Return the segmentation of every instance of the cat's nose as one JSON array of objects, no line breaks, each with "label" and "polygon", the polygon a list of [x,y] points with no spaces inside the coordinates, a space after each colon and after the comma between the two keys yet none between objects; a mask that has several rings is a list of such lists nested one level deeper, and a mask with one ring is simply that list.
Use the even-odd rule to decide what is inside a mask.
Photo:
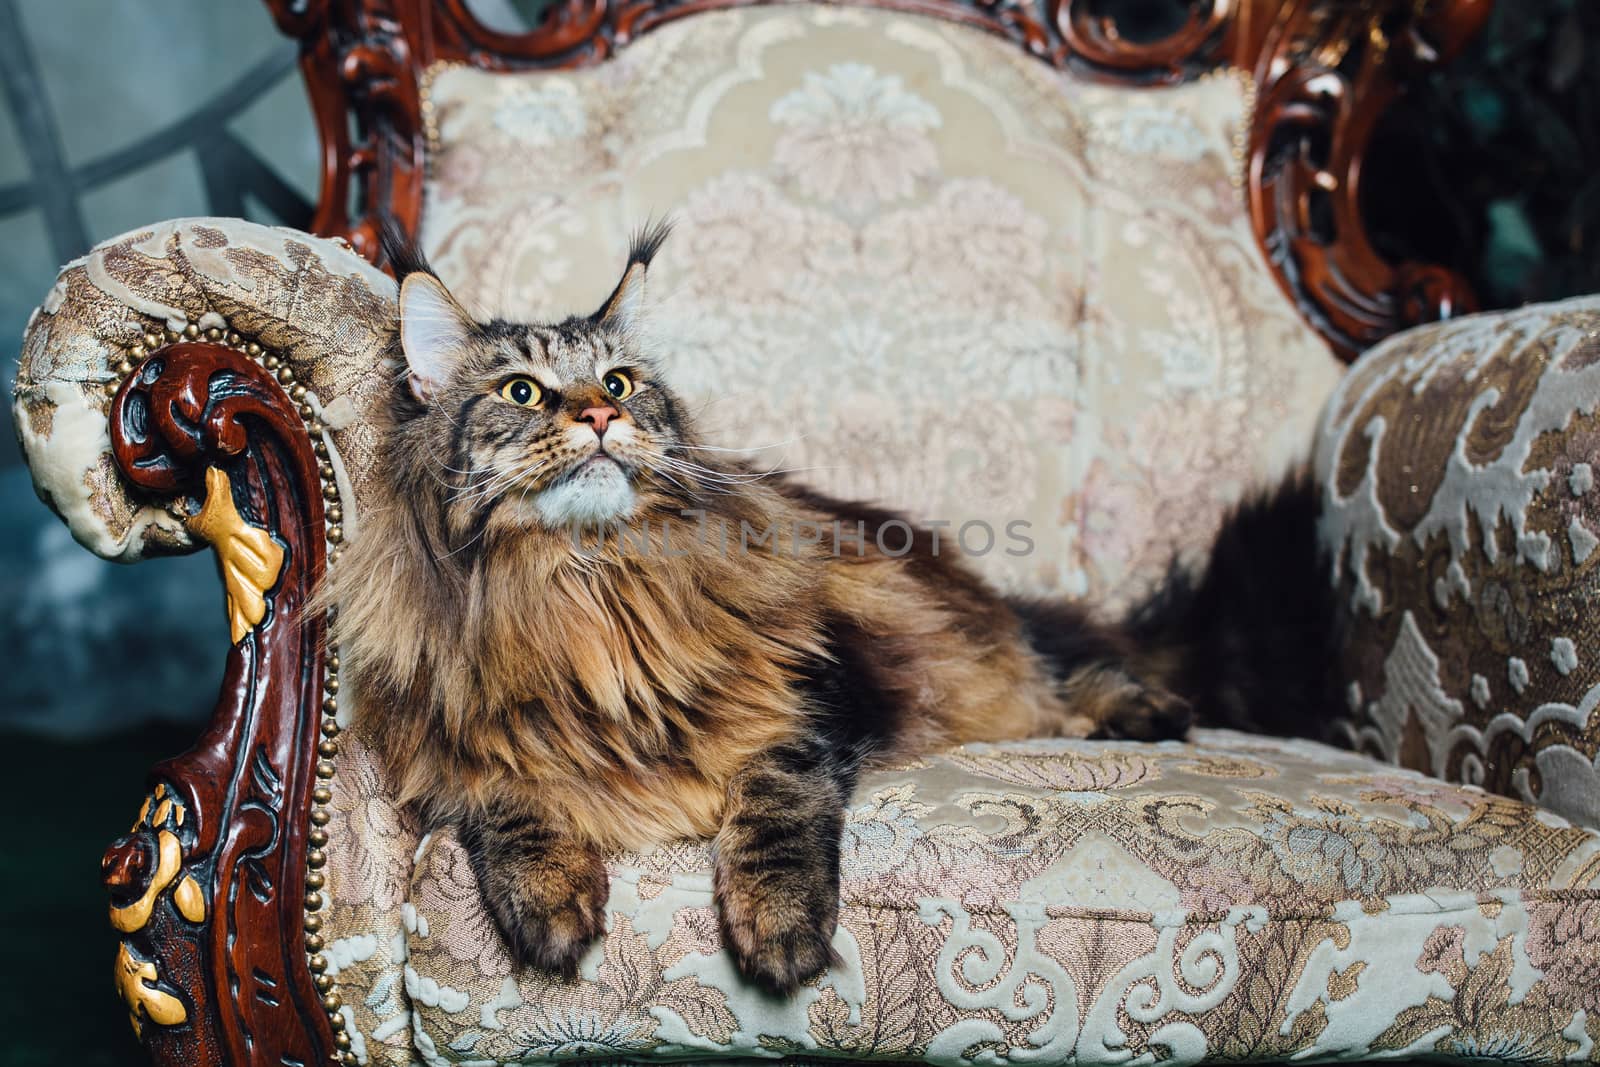
[{"label": "cat's nose", "polygon": [[613,407],[607,406],[585,408],[579,413],[578,422],[591,424],[597,435],[603,435],[610,420],[618,416],[618,411]]}]

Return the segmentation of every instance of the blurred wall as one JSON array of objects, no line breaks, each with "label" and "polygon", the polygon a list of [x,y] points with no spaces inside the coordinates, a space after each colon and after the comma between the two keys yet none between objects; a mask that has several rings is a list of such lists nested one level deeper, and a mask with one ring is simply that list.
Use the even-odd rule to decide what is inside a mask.
[{"label": "blurred wall", "polygon": [[1448,263],[1471,278],[1484,307],[1504,307],[1600,291],[1600,4],[1593,0],[1498,0],[1485,32],[1453,63],[1428,77],[1393,108],[1376,138],[1373,160],[1363,175],[1366,206],[1380,249],[1390,256]]},{"label": "blurred wall", "polygon": [[[105,238],[166,217],[203,214],[241,215],[263,222],[305,225],[316,193],[317,147],[296,65],[296,48],[276,32],[262,3],[244,0],[0,0],[0,251],[0,363],[11,386],[26,318],[51,285],[58,266]],[[18,452],[8,403],[0,436],[0,642],[8,667],[0,673],[0,729],[19,727],[78,738],[118,730],[155,718],[199,720],[214,699],[227,639],[212,562],[202,555],[123,568],[82,551],[36,498]]]}]

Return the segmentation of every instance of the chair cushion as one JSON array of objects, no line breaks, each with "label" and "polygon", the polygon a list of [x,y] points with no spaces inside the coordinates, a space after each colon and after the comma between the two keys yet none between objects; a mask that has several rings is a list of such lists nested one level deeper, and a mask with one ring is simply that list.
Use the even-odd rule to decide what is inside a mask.
[{"label": "chair cushion", "polygon": [[[443,277],[482,308],[516,316],[585,313],[598,306],[619,273],[629,228],[669,211],[679,227],[654,267],[658,343],[714,442],[745,447],[790,443],[760,453],[763,464],[800,468],[819,489],[907,509],[927,520],[989,522],[998,544],[973,560],[992,579],[1015,590],[1062,590],[1121,600],[1130,581],[1161,572],[1173,551],[1207,543],[1227,502],[1302,452],[1340,367],[1279,291],[1247,220],[1238,151],[1253,100],[1248,77],[1235,71],[1171,89],[1118,88],[1079,81],[978,30],[922,17],[804,3],[698,14],[649,31],[599,66],[578,71],[494,73],[454,65],[436,68],[425,91],[433,138],[422,239]],[[1027,521],[1034,550],[1012,556],[1005,525]],[[982,526],[966,536],[974,554],[986,544]]]},{"label": "chair cushion", "polygon": [[[421,840],[377,795],[340,800],[365,829],[366,867],[335,872],[332,891],[342,907],[404,897],[392,936],[332,945],[335,963],[388,977],[351,1015],[368,1062],[406,1062],[405,1001],[423,1062],[501,1063],[593,1058],[802,1056],[964,1062],[1119,1062],[1147,1054],[1170,1062],[1437,1053],[1456,1058],[1594,1059],[1600,1032],[1600,836],[1520,802],[1432,780],[1320,745],[1200,730],[1191,742],[1150,745],[1073,741],[972,745],[868,775],[859,787],[846,828],[839,966],[785,1001],[742,984],[720,946],[706,847],[687,843],[614,858],[607,936],[584,958],[576,984],[511,968],[458,843],[447,831]],[[367,791],[382,788],[369,763],[341,781]]]},{"label": "chair cushion", "polygon": [[1600,619],[1594,608],[1600,589],[1600,501],[1594,466],[1600,459],[1600,297],[1585,297],[1427,326],[1406,332],[1361,357],[1326,408],[1317,451],[1318,476],[1326,487],[1322,533],[1336,569],[1346,619],[1342,660],[1350,704],[1342,738],[1381,759],[1535,801],[1584,825],[1600,827]]}]

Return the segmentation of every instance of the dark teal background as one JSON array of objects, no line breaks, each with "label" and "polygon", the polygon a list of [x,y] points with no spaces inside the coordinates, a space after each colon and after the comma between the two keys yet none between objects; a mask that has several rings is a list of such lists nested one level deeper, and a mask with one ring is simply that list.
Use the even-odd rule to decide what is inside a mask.
[{"label": "dark teal background", "polygon": [[[114,946],[97,877],[100,852],[133,819],[148,765],[187,746],[213,700],[227,640],[210,558],[199,556],[120,568],[82,551],[34,497],[5,412],[0,451],[0,731],[13,826],[0,856],[1,1065],[125,1064],[139,1057],[109,977]],[[51,285],[57,266],[105,238],[150,221],[182,215],[226,214],[303,226],[315,196],[317,149],[290,43],[278,37],[262,4],[251,0],[0,0],[0,364],[10,385],[26,317]],[[1600,4],[1595,0],[1502,0],[1490,30],[1461,61],[1412,92],[1387,121],[1366,175],[1365,193],[1380,245],[1389,254],[1446,262],[1466,272],[1491,308],[1600,289]],[[1174,0],[1101,0],[1097,8],[1120,16],[1130,37],[1158,32],[1182,6]],[[472,5],[500,29],[526,25],[540,0],[480,0]]]}]

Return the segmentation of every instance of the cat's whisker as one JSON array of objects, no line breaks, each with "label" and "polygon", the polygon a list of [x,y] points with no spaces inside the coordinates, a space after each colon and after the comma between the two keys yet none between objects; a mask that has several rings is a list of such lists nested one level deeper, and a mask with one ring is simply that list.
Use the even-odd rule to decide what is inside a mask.
[{"label": "cat's whisker", "polygon": [[[669,471],[663,468],[653,468],[652,473],[668,481],[685,493],[691,495],[697,491],[699,487],[693,487],[680,480]],[[725,491],[718,489],[714,491]]]},{"label": "cat's whisker", "polygon": [[674,484],[687,491],[690,487],[677,479],[671,477],[672,469],[669,458],[658,450],[652,448],[642,449],[643,456],[641,461],[636,461],[635,466],[643,472],[668,478]]},{"label": "cat's whisker", "polygon": [[430,467],[426,469],[428,474],[439,486],[446,490],[453,491],[457,488],[452,482],[441,476],[438,470]]},{"label": "cat's whisker", "polygon": [[548,461],[540,460],[523,466],[506,469],[491,468],[492,476],[480,484],[464,486],[450,499],[452,504],[460,503],[477,504],[497,494],[518,481],[542,468]]},{"label": "cat's whisker", "polygon": [[435,460],[430,463],[431,469],[461,476],[471,481],[475,479],[490,477],[499,472],[500,468],[492,465],[486,468],[470,467],[463,469],[456,468]]},{"label": "cat's whisker", "polygon": [[748,483],[728,481],[708,477],[702,473],[679,469],[675,473],[693,480],[697,488],[707,491],[722,493],[732,493],[740,486]]},{"label": "cat's whisker", "polygon": [[815,472],[831,472],[841,469],[834,465],[812,465],[801,467],[777,467],[759,473],[759,477],[781,477],[796,474]]},{"label": "cat's whisker", "polygon": [[802,470],[821,469],[819,468],[775,468],[765,471],[729,471],[706,467],[691,460],[668,456],[663,456],[661,461],[694,476],[728,485],[753,484],[764,479]]},{"label": "cat's whisker", "polygon": [[448,479],[438,479],[452,491],[452,498],[477,488],[502,473],[502,469],[493,465],[483,468],[465,471],[457,471],[440,463],[431,463],[430,470],[438,478],[441,471],[460,474],[465,477],[465,481],[459,483]]},{"label": "cat's whisker", "polygon": [[[431,457],[425,463],[425,470],[435,482],[448,492],[448,500],[452,501],[459,494],[470,490],[499,473],[496,467],[458,469]],[[461,476],[465,481],[444,477],[445,473]]]},{"label": "cat's whisker", "polygon": [[764,451],[776,448],[783,447],[803,441],[807,435],[799,434],[788,439],[768,444],[742,447],[731,447],[697,444],[679,443],[674,447],[697,451],[706,451],[737,454]]},{"label": "cat's whisker", "polygon": [[428,472],[438,484],[453,491],[460,488],[455,482],[449,479],[441,477],[441,473],[455,474],[466,478],[470,482],[476,475],[492,475],[493,471],[486,471],[470,467],[464,470],[439,461],[430,457],[427,463]]},{"label": "cat's whisker", "polygon": [[516,471],[507,473],[497,478],[495,482],[486,484],[471,491],[453,498],[451,503],[477,507],[500,495],[532,471]]},{"label": "cat's whisker", "polygon": [[697,425],[707,421],[706,416],[714,407],[725,407],[747,398],[764,395],[760,390],[749,389],[745,390],[719,390],[715,396],[688,401],[691,413]]},{"label": "cat's whisker", "polygon": [[[544,466],[547,461],[540,460],[518,467],[514,467],[497,475],[493,481],[507,480],[506,485],[514,484]],[[489,526],[485,523],[476,535],[466,543],[441,556],[434,557],[436,562],[441,562],[452,557],[476,544],[487,534]],[[472,503],[480,502],[483,498],[481,490],[478,495],[473,498]],[[531,487],[525,487],[523,491],[524,498]],[[506,486],[498,486],[495,493],[502,491]]]},{"label": "cat's whisker", "polygon": [[[734,471],[720,471],[705,467],[695,461],[680,457],[673,457],[675,462],[729,478],[745,481],[754,481],[769,477],[813,471],[824,471],[838,469],[831,466],[786,467],[775,467],[764,470]],[[680,447],[701,447],[699,446],[676,446]]]},{"label": "cat's whisker", "polygon": [[662,470],[669,470],[686,475],[707,488],[713,488],[725,491],[736,485],[749,484],[756,479],[752,477],[740,477],[676,459],[667,455],[657,454],[654,458],[654,463]]}]

